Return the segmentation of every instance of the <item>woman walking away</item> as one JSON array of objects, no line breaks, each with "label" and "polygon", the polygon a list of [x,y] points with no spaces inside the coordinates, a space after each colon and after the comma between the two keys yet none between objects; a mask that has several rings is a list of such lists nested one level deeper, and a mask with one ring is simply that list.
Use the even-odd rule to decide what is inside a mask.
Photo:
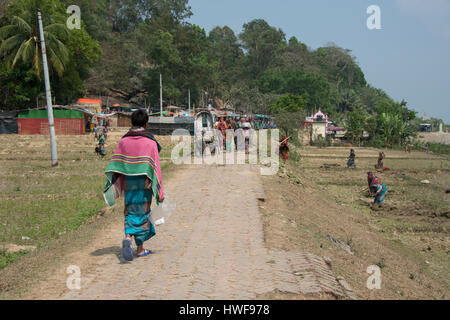
[{"label": "woman walking away", "polygon": [[352,149],[351,148],[350,153],[347,163],[347,167],[350,168],[355,168],[356,164],[355,166],[355,155],[356,157],[354,149]]},{"label": "woman walking away", "polygon": [[104,150],[105,140],[102,132],[101,131],[98,140],[98,144],[95,150],[97,154],[101,155],[103,158],[106,154],[105,149]]},{"label": "woman walking away", "polygon": [[143,243],[155,235],[156,231],[150,219],[152,200],[154,196],[157,204],[162,203],[164,199],[159,153],[161,149],[159,144],[147,129],[148,123],[148,115],[144,110],[140,109],[133,113],[131,119],[133,127],[120,141],[105,172],[107,179],[104,195],[107,204],[111,206],[115,204],[116,199],[123,194],[125,199],[124,213],[125,217],[125,238],[122,243],[122,256],[129,261],[133,260],[133,250],[131,241],[133,236],[137,249],[137,257],[143,257],[149,255],[151,251],[144,248]]},{"label": "woman walking away", "polygon": [[374,201],[373,206],[378,205],[378,207],[381,207],[384,202],[387,191],[387,189],[386,185],[379,183],[381,184],[372,184],[370,187],[370,195],[374,197]]}]

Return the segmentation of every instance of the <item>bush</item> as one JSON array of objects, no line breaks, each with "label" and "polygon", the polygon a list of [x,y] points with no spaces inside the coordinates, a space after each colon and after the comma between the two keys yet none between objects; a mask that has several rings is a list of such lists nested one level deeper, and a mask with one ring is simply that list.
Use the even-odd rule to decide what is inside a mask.
[{"label": "bush", "polygon": [[411,150],[427,151],[426,150],[439,154],[450,155],[450,146],[445,144],[439,143],[427,143],[420,141],[415,141],[410,147]]},{"label": "bush", "polygon": [[28,251],[24,250],[20,250],[19,252],[15,253],[10,253],[8,252],[4,249],[0,249],[0,270],[10,263],[22,256],[28,253]]},{"label": "bush", "polygon": [[295,149],[291,151],[289,155],[289,160],[291,160],[295,162],[297,162],[301,160],[302,158],[300,153]]}]

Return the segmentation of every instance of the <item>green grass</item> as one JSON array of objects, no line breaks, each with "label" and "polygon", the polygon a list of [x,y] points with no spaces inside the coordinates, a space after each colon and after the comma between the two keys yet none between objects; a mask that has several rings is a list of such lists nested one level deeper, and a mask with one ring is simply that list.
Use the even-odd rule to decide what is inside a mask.
[{"label": "green grass", "polygon": [[28,253],[28,251],[24,250],[22,250],[16,253],[9,253],[5,251],[7,250],[1,249],[0,250],[0,270],[4,268],[7,265],[15,260]]}]

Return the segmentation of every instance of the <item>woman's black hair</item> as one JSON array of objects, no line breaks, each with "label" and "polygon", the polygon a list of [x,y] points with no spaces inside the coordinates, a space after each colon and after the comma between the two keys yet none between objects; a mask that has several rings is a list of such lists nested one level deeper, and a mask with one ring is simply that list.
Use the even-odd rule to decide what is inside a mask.
[{"label": "woman's black hair", "polygon": [[134,111],[131,117],[131,121],[133,126],[136,127],[144,127],[147,123],[149,118],[147,112],[143,109],[139,109],[135,111]]}]

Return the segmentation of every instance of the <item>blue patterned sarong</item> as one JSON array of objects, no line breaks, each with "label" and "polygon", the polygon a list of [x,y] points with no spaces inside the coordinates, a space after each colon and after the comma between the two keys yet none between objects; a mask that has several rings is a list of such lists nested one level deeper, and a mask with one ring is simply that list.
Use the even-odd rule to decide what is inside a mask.
[{"label": "blue patterned sarong", "polygon": [[386,193],[387,193],[387,187],[383,184],[376,184],[371,186],[375,191],[376,189],[376,195],[374,201],[374,203],[382,204],[384,202]]},{"label": "blue patterned sarong", "polygon": [[124,212],[125,216],[125,235],[129,235],[134,236],[135,242],[137,246],[141,245],[156,234],[155,229],[150,219],[152,198],[152,182],[145,175],[141,175],[137,176],[125,176],[124,188],[125,208]]}]

